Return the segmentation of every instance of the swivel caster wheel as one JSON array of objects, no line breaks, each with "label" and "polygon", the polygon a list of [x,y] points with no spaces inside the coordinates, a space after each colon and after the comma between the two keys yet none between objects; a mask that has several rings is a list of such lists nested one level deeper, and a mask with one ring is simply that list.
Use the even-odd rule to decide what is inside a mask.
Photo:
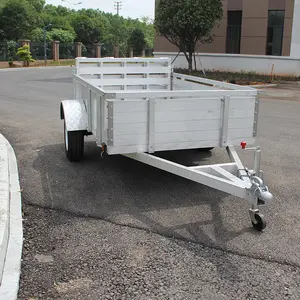
[{"label": "swivel caster wheel", "polygon": [[266,227],[266,221],[264,215],[260,214],[261,213],[256,213],[255,215],[254,213],[255,222],[252,221],[252,225],[254,229],[260,232],[263,231]]}]

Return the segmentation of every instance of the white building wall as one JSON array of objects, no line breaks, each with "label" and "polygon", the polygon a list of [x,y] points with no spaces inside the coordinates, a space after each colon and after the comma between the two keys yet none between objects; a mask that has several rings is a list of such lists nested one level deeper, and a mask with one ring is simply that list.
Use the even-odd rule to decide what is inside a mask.
[{"label": "white building wall", "polygon": [[[204,53],[202,54],[198,54],[196,60],[198,71],[202,68],[206,70],[212,70],[236,72],[254,72],[264,74],[271,74],[289,76],[300,76],[300,55],[297,57],[270,56],[250,55],[222,54],[216,54]],[[177,68],[187,68],[188,65],[185,57],[182,52],[172,64]],[[173,52],[155,52],[154,57],[170,57],[173,61],[177,54]],[[297,0],[300,4],[300,0]],[[300,15],[299,17],[299,23],[300,21]],[[299,35],[299,41],[300,39],[300,33]],[[300,43],[299,45],[299,51],[300,49]]]},{"label": "white building wall", "polygon": [[290,52],[291,57],[299,57],[300,59],[300,0],[294,0],[294,13],[292,31],[291,50],[291,54]]}]

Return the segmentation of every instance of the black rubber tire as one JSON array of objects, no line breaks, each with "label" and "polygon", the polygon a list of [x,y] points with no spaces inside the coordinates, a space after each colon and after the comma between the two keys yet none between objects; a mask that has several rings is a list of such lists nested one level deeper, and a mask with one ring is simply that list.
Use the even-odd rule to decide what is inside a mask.
[{"label": "black rubber tire", "polygon": [[210,147],[208,148],[200,148],[197,150],[204,151],[211,151],[215,148],[214,147]]},{"label": "black rubber tire", "polygon": [[[65,149],[66,155],[68,159],[72,162],[76,162],[80,161],[83,157],[84,151],[84,131],[72,131],[66,132],[66,126],[64,123],[64,129]],[[67,142],[66,144],[66,140],[67,138]]]},{"label": "black rubber tire", "polygon": [[252,222],[252,225],[255,230],[259,231],[263,231],[266,227],[266,221],[264,215],[263,215],[259,213],[260,214],[255,214],[255,217],[256,223]]}]

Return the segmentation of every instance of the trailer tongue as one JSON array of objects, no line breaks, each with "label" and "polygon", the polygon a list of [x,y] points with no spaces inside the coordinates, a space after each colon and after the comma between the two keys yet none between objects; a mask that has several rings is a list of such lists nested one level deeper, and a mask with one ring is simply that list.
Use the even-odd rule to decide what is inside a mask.
[{"label": "trailer tongue", "polygon": [[[65,132],[64,130],[66,155],[70,161],[78,161],[82,159],[84,151],[84,136],[93,134],[99,147],[110,155],[119,154],[238,197],[247,200],[251,206],[250,215],[253,227],[260,232],[266,227],[265,217],[259,212],[259,206],[271,201],[272,196],[263,180],[263,174],[260,168],[261,151],[259,147],[247,148],[247,144],[254,145],[257,132],[258,110],[259,106],[258,91],[252,88],[174,73],[169,58],[143,59],[145,58],[121,59],[108,58],[98,59],[77,58],[75,71],[73,77],[74,99],[61,101],[61,119],[64,119]],[[155,152],[185,149],[211,149],[217,147],[226,148],[232,163],[188,167],[157,157]],[[254,151],[253,169],[249,170],[243,166],[234,146],[238,146],[247,151]]]}]

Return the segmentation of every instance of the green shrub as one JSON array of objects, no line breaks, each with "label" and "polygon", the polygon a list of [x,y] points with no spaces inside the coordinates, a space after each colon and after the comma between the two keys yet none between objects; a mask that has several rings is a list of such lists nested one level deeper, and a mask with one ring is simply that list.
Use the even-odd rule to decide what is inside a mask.
[{"label": "green shrub", "polygon": [[16,42],[12,40],[6,42],[7,46],[7,55],[8,61],[13,61],[15,56],[16,56],[16,54],[17,42]]},{"label": "green shrub", "polygon": [[20,60],[24,62],[24,66],[28,67],[30,63],[36,61],[33,59],[28,45],[24,45],[23,47],[18,48],[16,55],[18,56]]}]

